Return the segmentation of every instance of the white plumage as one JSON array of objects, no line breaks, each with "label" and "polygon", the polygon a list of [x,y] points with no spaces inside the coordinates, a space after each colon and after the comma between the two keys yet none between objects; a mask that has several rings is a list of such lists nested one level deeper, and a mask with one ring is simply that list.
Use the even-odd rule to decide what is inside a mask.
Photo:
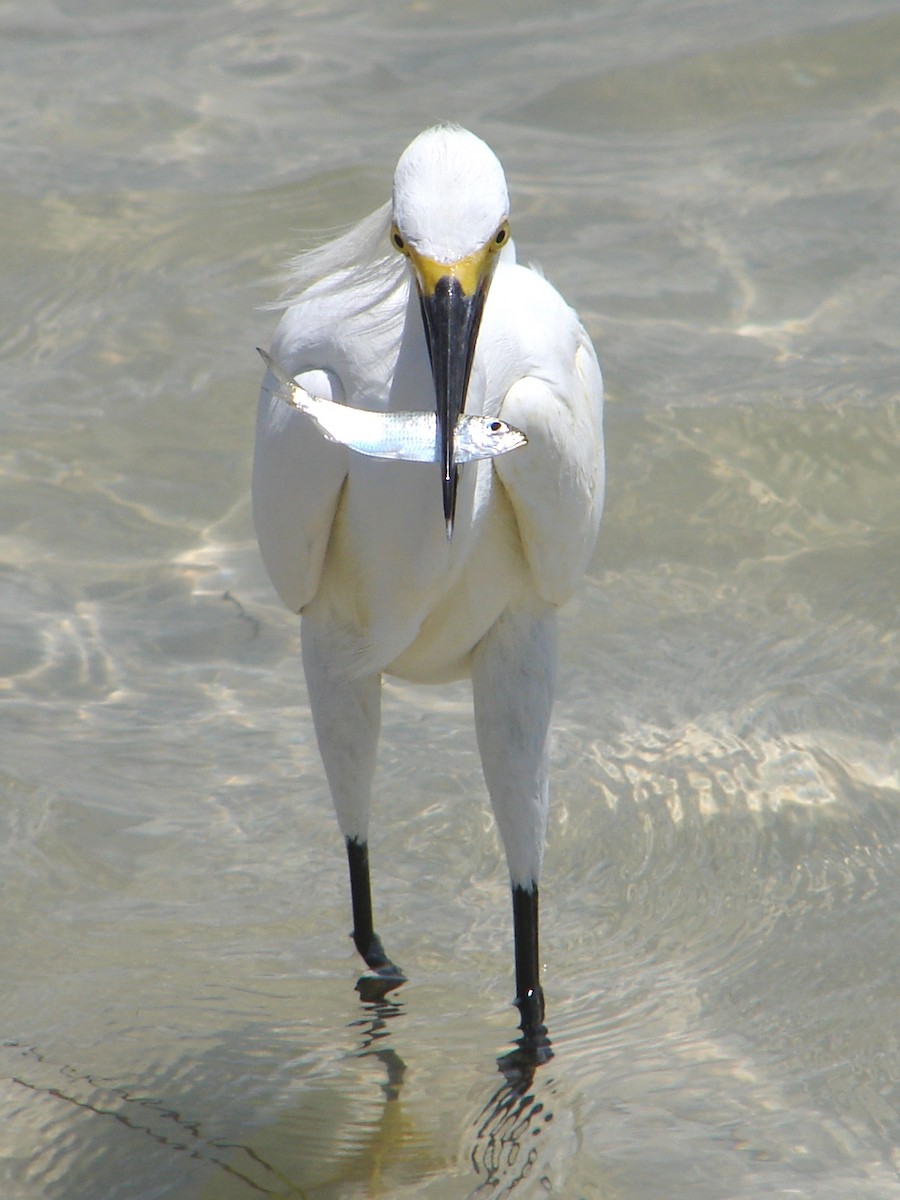
[{"label": "white plumage", "polygon": [[356,946],[386,987],[402,980],[372,929],[367,854],[369,807],[379,728],[381,674],[434,683],[471,675],[479,749],[513,884],[518,1002],[527,1038],[544,1034],[537,942],[537,893],[547,816],[547,741],[555,671],[555,609],[569,597],[586,567],[599,527],[603,499],[602,380],[593,348],[576,315],[541,275],[517,264],[508,231],[508,199],[502,167],[487,146],[468,131],[444,125],[421,134],[403,154],[395,175],[393,200],[339,239],[294,261],[291,294],[270,351],[309,393],[352,406],[387,411],[436,410],[441,428],[455,423],[457,411],[498,417],[526,434],[529,444],[499,458],[457,465],[450,433],[444,465],[376,461],[325,439],[308,420],[273,397],[269,375],[260,396],[253,481],[254,518],[265,566],[284,604],[302,615],[303,658],[319,745],[350,859]]}]

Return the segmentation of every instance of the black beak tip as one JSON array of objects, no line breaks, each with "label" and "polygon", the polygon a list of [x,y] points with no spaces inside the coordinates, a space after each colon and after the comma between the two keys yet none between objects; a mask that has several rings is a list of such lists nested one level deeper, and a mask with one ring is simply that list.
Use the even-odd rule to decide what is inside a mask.
[{"label": "black beak tip", "polygon": [[458,469],[454,465],[451,469],[449,477],[445,477],[442,481],[443,508],[448,542],[452,537],[455,513],[458,477]]}]

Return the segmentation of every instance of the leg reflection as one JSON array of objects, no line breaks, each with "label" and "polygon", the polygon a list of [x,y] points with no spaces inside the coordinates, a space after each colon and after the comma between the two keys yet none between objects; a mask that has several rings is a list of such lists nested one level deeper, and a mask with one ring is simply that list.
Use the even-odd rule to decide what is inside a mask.
[{"label": "leg reflection", "polygon": [[538,1046],[534,1038],[524,1037],[518,1040],[516,1049],[498,1059],[498,1069],[505,1078],[481,1111],[475,1123],[476,1132],[470,1158],[476,1174],[483,1177],[471,1196],[487,1194],[497,1198],[508,1196],[531,1175],[541,1156],[540,1136],[553,1119],[553,1114],[542,1099],[537,1098],[534,1078],[537,1067],[552,1057],[549,1039],[543,1038]]},{"label": "leg reflection", "polygon": [[395,1101],[399,1098],[407,1065],[390,1045],[378,1045],[390,1035],[390,1022],[403,1014],[403,1002],[383,996],[364,1005],[366,1015],[352,1022],[350,1027],[362,1029],[362,1042],[357,1057],[375,1057],[385,1066],[386,1080],[382,1087],[388,1101]]}]

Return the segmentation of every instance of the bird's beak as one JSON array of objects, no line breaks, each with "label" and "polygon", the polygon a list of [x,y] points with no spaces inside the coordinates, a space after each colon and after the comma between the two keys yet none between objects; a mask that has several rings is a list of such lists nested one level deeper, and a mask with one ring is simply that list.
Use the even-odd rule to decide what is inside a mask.
[{"label": "bird's beak", "polygon": [[418,286],[426,338],[434,381],[442,471],[443,506],[448,538],[452,535],[455,510],[458,468],[456,464],[454,443],[456,424],[465,407],[466,396],[481,317],[495,259],[489,246],[456,263],[438,263],[408,250]]}]

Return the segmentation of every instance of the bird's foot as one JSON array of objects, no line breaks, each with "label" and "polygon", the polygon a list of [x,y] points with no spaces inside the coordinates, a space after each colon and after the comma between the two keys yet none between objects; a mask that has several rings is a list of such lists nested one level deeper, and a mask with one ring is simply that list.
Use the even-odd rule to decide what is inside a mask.
[{"label": "bird's foot", "polygon": [[394,964],[390,964],[376,971],[369,971],[360,976],[356,982],[355,989],[364,1003],[380,1003],[388,993],[402,986],[406,981],[406,976]]},{"label": "bird's foot", "polygon": [[357,979],[356,988],[364,1002],[378,1002],[390,991],[401,986],[406,980],[404,973],[387,957],[377,933],[372,932],[365,940],[353,934],[354,941],[369,970]]},{"label": "bird's foot", "polygon": [[536,1068],[553,1059],[553,1050],[546,1026],[543,1022],[544,1004],[542,992],[539,988],[523,997],[517,998],[515,1002],[520,1011],[521,1017],[520,1025],[521,1035],[516,1041],[514,1049],[498,1058],[498,1068],[506,1077],[508,1082],[517,1092],[530,1086]]}]

